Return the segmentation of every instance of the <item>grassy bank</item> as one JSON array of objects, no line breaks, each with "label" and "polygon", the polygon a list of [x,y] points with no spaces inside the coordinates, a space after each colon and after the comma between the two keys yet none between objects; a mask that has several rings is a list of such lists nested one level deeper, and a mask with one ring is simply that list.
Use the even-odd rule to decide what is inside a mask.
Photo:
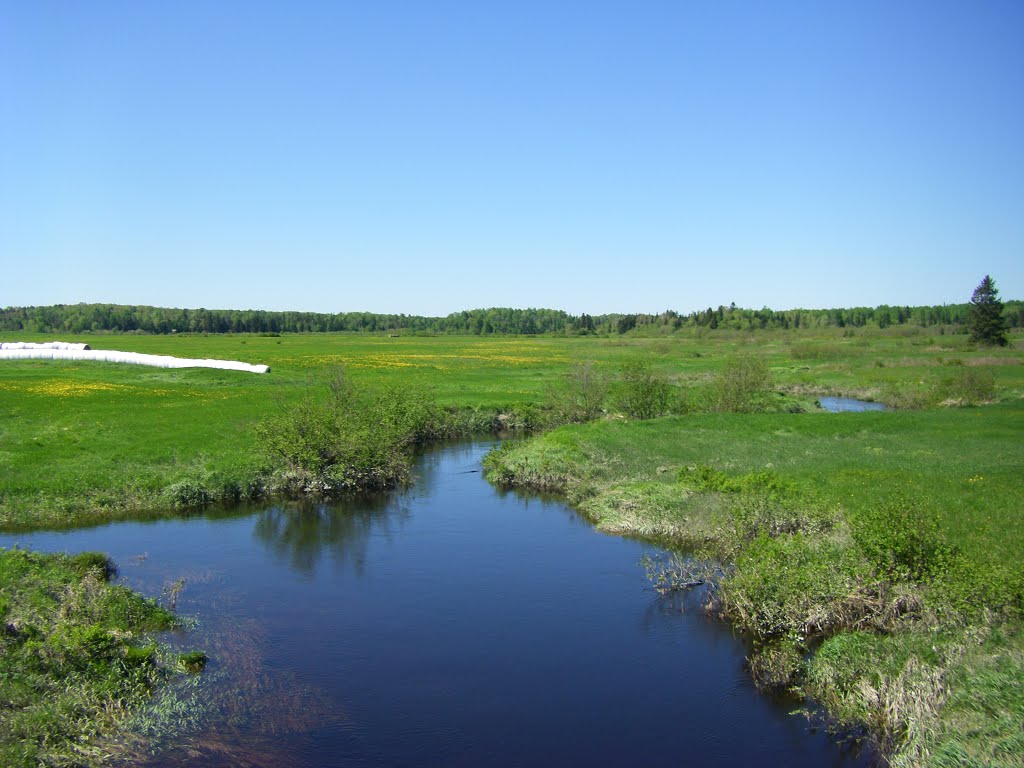
[{"label": "grassy bank", "polygon": [[[988,372],[1005,399],[1024,394],[1024,355],[1018,345],[998,350],[971,350],[965,336],[932,335],[910,328],[817,332],[712,332],[663,338],[601,337],[399,337],[336,334],[121,336],[79,335],[64,340],[89,342],[93,347],[179,356],[234,359],[271,365],[271,373],[263,376],[212,370],[168,370],[97,363],[0,362],[0,528],[59,527],[145,514],[161,514],[197,499],[232,501],[265,493],[267,477],[275,468],[254,428],[307,395],[309,381],[321,381],[340,366],[355,383],[425,393],[439,406],[456,410],[455,424],[467,430],[498,423],[501,414],[529,414],[544,403],[548,390],[575,362],[588,361],[615,376],[628,360],[643,358],[671,382],[677,394],[703,385],[739,352],[765,361],[778,390],[794,395],[849,394],[918,406],[963,370]],[[25,333],[5,335],[4,340],[42,341],[51,338]]]},{"label": "grassy bank", "polygon": [[93,553],[66,556],[0,549],[0,736],[0,764],[8,766],[101,764],[118,751],[116,728],[149,698],[153,690],[171,675],[184,670],[183,663],[202,664],[201,653],[182,660],[165,653],[146,638],[149,632],[171,628],[177,622],[172,614],[127,589],[109,583],[115,567],[104,556]]},{"label": "grassy bank", "polygon": [[[530,440],[507,445],[487,458],[488,477],[499,484],[559,491],[606,532],[657,538],[696,556],[730,565],[714,592],[713,610],[735,623],[755,640],[750,669],[762,687],[794,688],[819,700],[843,728],[865,728],[900,765],[1021,765],[1024,761],[1024,700],[1018,682],[1024,678],[1024,640],[1019,623],[1024,600],[1024,531],[1020,524],[1024,479],[1024,404],[1017,400],[987,407],[856,414],[718,414],[681,416],[641,422],[607,421],[562,428]],[[668,585],[706,575],[681,561],[660,570]]]}]

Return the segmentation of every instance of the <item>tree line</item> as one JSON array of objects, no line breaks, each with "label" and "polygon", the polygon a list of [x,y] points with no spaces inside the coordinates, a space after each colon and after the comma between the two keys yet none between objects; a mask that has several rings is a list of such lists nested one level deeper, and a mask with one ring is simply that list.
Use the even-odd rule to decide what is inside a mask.
[{"label": "tree line", "polygon": [[[889,306],[830,309],[797,309],[783,310],[738,308],[734,304],[683,314],[670,310],[657,314],[637,314],[571,315],[561,310],[497,308],[465,310],[442,317],[361,312],[323,313],[284,311],[162,308],[136,305],[82,304],[29,307],[10,307],[0,310],[0,331],[22,331],[46,333],[131,332],[156,334],[189,333],[411,332],[444,334],[495,335],[567,334],[571,335],[644,333],[653,330],[662,332],[683,329],[730,329],[735,330],[849,328],[904,326],[951,326],[967,331],[971,303],[933,306]],[[1002,313],[1008,328],[1024,327],[1024,301],[1006,301]]]}]

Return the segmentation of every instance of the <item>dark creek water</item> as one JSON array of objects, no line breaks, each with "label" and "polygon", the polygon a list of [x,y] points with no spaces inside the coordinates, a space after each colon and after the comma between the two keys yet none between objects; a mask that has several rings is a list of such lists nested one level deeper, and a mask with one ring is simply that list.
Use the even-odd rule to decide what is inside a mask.
[{"label": "dark creek water", "polygon": [[76,531],[0,537],[0,545],[71,551],[93,549],[109,552],[121,566],[122,581],[155,596],[183,578],[176,609],[198,623],[172,642],[208,651],[212,662],[184,694],[191,730],[147,763],[164,766],[521,766],[525,765],[854,766],[866,761],[848,754],[784,705],[756,693],[743,667],[744,646],[730,631],[681,599],[658,598],[637,561],[655,548],[635,541],[602,535],[560,503],[498,492],[480,477],[480,459],[491,445],[479,442],[440,449],[420,460],[418,482],[406,492],[296,511],[275,507],[145,523],[123,523]]}]

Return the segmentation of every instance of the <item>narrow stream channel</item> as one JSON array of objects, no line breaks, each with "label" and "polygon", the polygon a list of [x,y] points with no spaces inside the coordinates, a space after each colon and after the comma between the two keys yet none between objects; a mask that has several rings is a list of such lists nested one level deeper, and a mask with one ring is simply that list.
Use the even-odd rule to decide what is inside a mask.
[{"label": "narrow stream channel", "polygon": [[183,578],[176,609],[197,623],[173,642],[207,651],[212,659],[184,708],[195,725],[146,763],[158,766],[521,766],[525,765],[854,766],[866,764],[779,704],[756,692],[743,667],[744,645],[726,628],[680,598],[658,598],[637,561],[653,546],[601,534],[561,503],[496,491],[481,477],[480,459],[493,443],[477,442],[444,447],[421,458],[417,483],[403,492],[307,509],[262,508],[143,523],[121,523],[67,532],[0,536],[0,545],[63,551],[101,550],[114,556],[124,582],[154,597]]}]

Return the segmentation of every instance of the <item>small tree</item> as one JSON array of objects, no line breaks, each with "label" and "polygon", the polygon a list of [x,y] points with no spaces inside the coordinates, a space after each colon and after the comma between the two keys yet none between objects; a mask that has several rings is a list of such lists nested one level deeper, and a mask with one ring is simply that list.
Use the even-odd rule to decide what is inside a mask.
[{"label": "small tree", "polygon": [[1006,336],[1006,322],[1003,316],[1003,305],[998,296],[998,292],[992,279],[987,274],[974,291],[970,303],[968,319],[968,326],[971,342],[983,345],[994,345],[1005,346],[1008,342]]}]

